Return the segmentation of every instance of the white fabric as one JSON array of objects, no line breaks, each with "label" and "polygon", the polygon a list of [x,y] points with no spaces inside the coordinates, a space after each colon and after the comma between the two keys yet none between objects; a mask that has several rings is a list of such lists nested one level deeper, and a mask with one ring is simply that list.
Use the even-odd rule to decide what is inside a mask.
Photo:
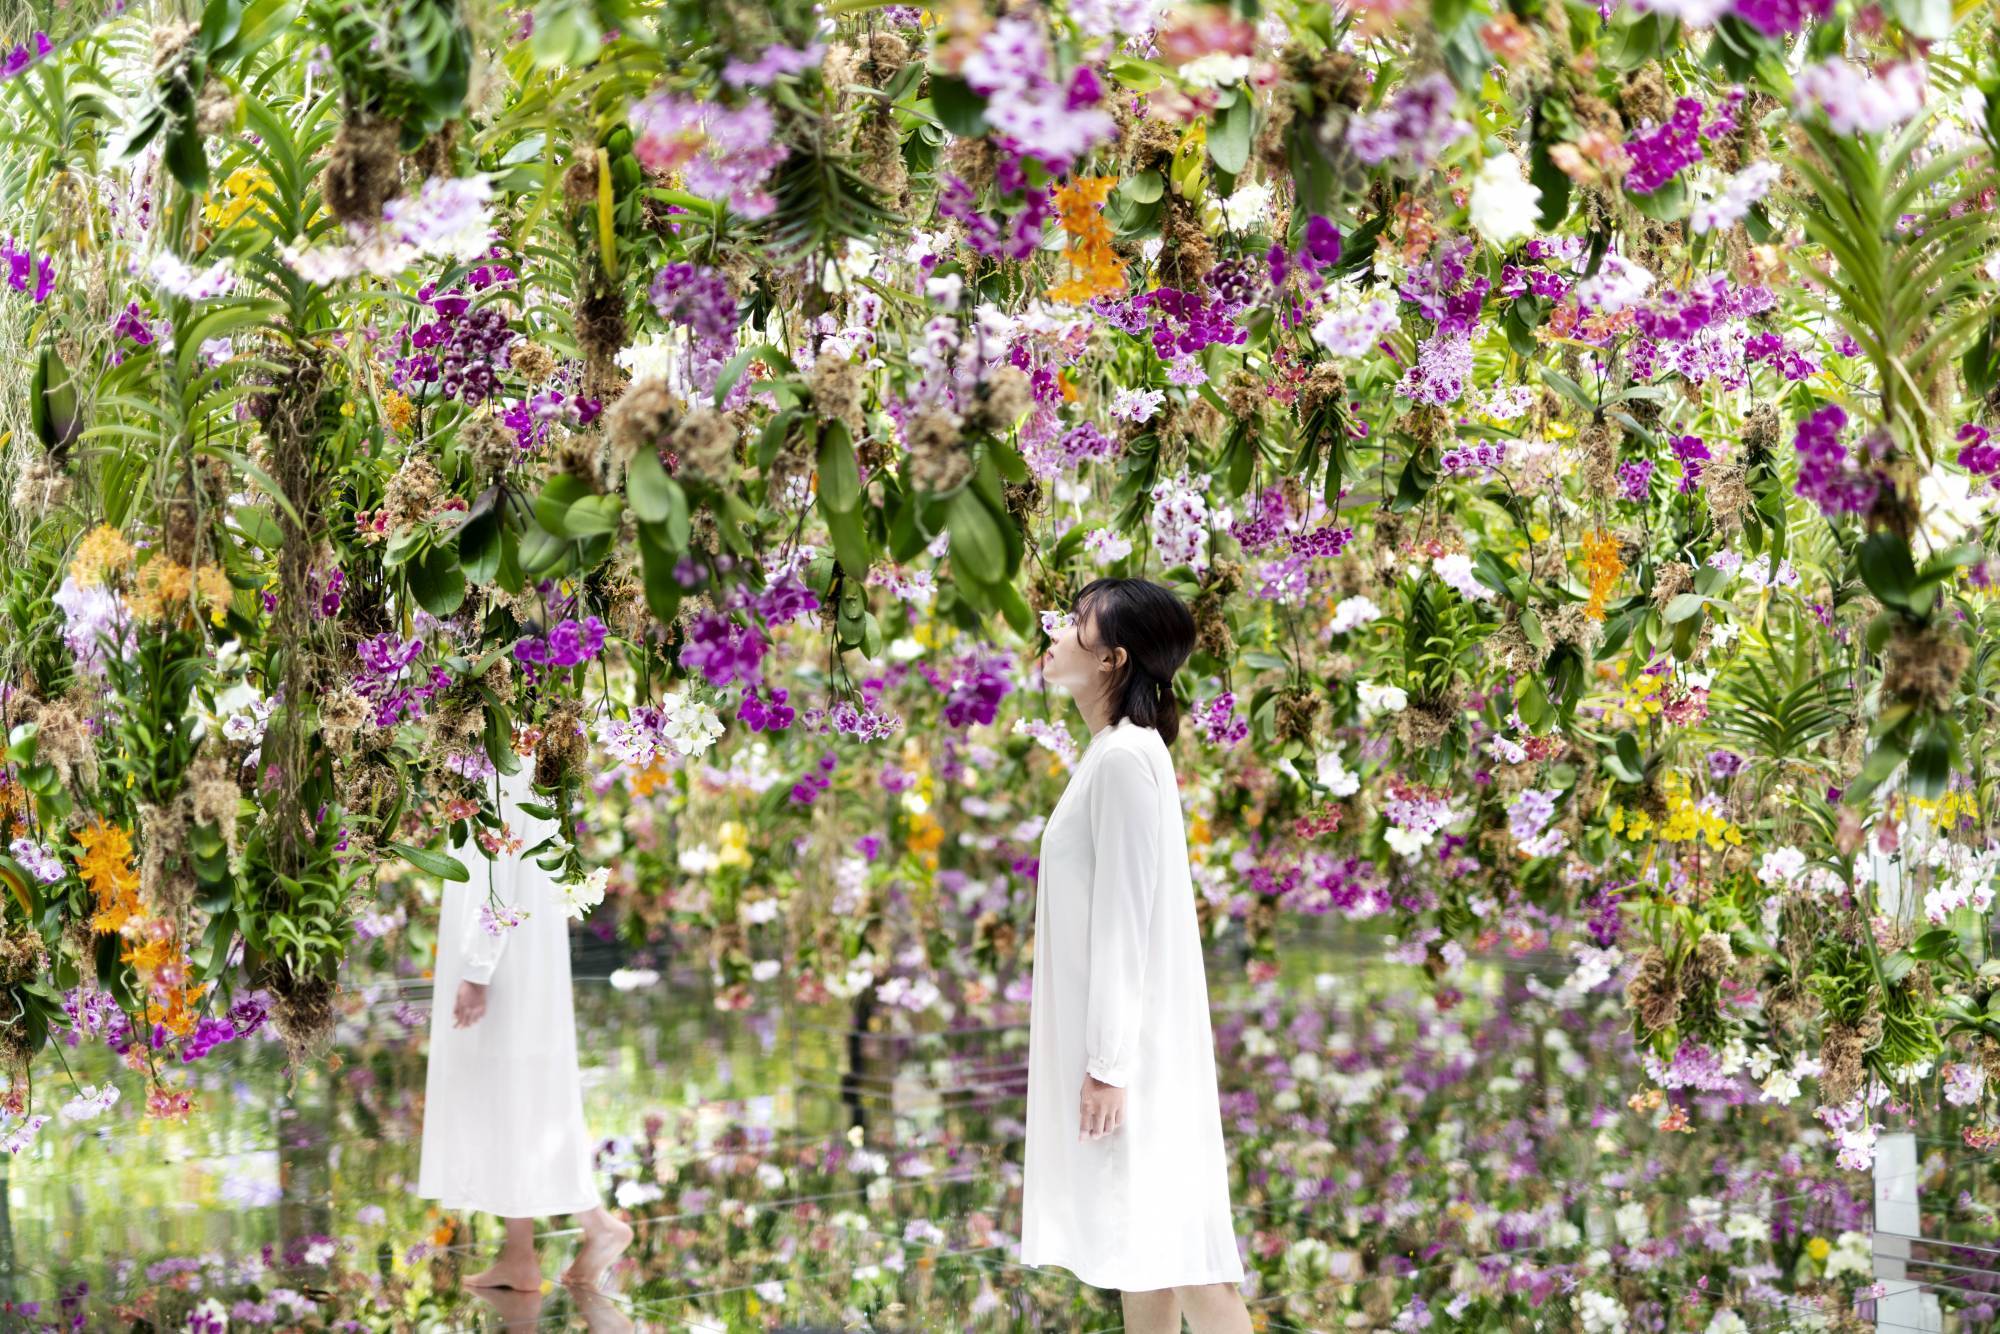
[{"label": "white fabric", "polygon": [[[1021,1263],[1065,1267],[1090,1286],[1129,1292],[1244,1280],[1233,1223],[1202,951],[1177,783],[1167,745],[1157,731],[1123,719],[1093,736],[1041,834],[1033,954]],[[1086,1071],[1127,1091],[1123,1127],[1095,1141],[1079,1140],[1079,1105]]]},{"label": "white fabric", "polygon": [[[587,1211],[600,1204],[582,1103],[571,990],[568,919],[556,901],[554,878],[521,852],[490,859],[470,840],[451,851],[472,872],[468,883],[444,881],[436,958],[425,1107],[417,1194],[455,1210],[478,1210],[507,1217],[536,1218]],[[556,823],[519,812],[518,801],[537,801],[526,764],[518,774],[501,776],[502,816],[526,851],[557,831]],[[454,1001],[461,979],[488,983],[487,1010],[481,1021],[465,1029],[453,1027]],[[493,898],[528,911],[525,921],[495,937],[480,926],[480,908],[489,902],[489,870]]]}]

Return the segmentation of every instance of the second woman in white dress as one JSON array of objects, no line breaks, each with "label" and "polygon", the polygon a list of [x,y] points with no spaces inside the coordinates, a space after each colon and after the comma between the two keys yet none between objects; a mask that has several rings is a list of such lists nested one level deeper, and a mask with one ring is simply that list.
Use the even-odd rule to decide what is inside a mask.
[{"label": "second woman in white dress", "polygon": [[1176,776],[1168,746],[1179,725],[1170,681],[1193,649],[1192,614],[1170,589],[1141,579],[1099,579],[1078,593],[1073,617],[1042,661],[1044,681],[1071,692],[1093,735],[1041,835],[1033,954],[1021,1263],[1065,1267],[1091,1286],[1119,1289],[1128,1332],[1178,1334],[1184,1314],[1197,1334],[1237,1334],[1252,1328],[1239,1291],[1244,1272],[1233,1223],[1202,951]]},{"label": "second woman in white dress", "polygon": [[[445,881],[439,926],[418,1193],[450,1209],[489,1212],[505,1219],[505,1241],[495,1265],[465,1280],[468,1285],[538,1290],[543,1279],[534,1244],[534,1220],[557,1215],[576,1216],[584,1239],[563,1281],[594,1285],[633,1236],[629,1226],[602,1208],[584,1116],[574,1026],[568,923],[553,876],[526,854],[560,827],[519,810],[519,802],[538,801],[527,767],[501,778],[501,816],[519,848],[490,859],[471,841],[454,846],[453,855],[472,872],[468,882]],[[526,915],[514,926],[494,931],[481,918],[490,901]]]}]

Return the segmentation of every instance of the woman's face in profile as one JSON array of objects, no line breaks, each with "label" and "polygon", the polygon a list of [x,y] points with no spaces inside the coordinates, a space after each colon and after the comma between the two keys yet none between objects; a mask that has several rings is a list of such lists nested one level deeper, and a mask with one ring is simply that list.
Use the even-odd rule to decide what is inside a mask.
[{"label": "woman's face in profile", "polygon": [[1043,680],[1076,696],[1100,688],[1098,684],[1106,674],[1100,655],[1087,645],[1097,645],[1094,623],[1086,624],[1089,615],[1085,612],[1055,634],[1051,646],[1041,660]]}]

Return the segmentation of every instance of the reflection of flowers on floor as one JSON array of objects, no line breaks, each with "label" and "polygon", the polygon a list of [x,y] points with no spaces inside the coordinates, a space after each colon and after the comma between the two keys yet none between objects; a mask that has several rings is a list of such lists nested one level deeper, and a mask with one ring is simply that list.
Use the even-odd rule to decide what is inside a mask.
[{"label": "reflection of flowers on floor", "polygon": [[[1305,1329],[1497,1330],[1539,1317],[1573,1329],[1758,1329],[1782,1312],[1799,1327],[1836,1327],[1872,1277],[1867,1190],[1811,1149],[1820,1127],[1760,1095],[1767,1059],[1699,1070],[1700,1082],[1625,1097],[1645,1077],[1617,1040],[1622,1020],[1608,970],[1587,964],[1559,987],[1517,970],[1479,970],[1449,1011],[1408,987],[1408,972],[1335,955],[1322,973],[1217,996],[1216,1039],[1247,1295],[1261,1319]],[[1019,1031],[911,1034],[893,1082],[862,1093],[875,1133],[842,1128],[838,1033],[744,1027],[755,1070],[728,1052],[675,1053],[638,1035],[666,1023],[683,985],[640,989],[584,989],[578,1003],[591,1105],[623,1117],[594,1153],[607,1200],[635,1224],[639,1237],[612,1279],[617,1304],[641,1327],[763,1330],[785,1322],[873,1322],[1027,1331],[1116,1318],[1115,1296],[1082,1288],[1066,1274],[1013,1266],[1020,1183]],[[342,1019],[341,1070],[299,1095],[286,1148],[208,1161],[196,1214],[241,1217],[244,1231],[274,1230],[292,1209],[280,1183],[329,1174],[325,1230],[236,1248],[107,1255],[85,1245],[58,1254],[52,1287],[20,1311],[32,1328],[105,1327],[391,1330],[478,1317],[461,1281],[498,1241],[495,1219],[459,1216],[384,1188],[413,1169],[423,1029],[398,1022],[392,986]],[[1989,1178],[1935,1190],[1938,1226],[1968,1245],[1991,1245],[2000,1198]],[[1969,1330],[2000,1308],[1975,1282],[1951,1302]],[[551,1274],[576,1243],[564,1220],[552,1220],[540,1256]],[[276,1074],[270,1062],[208,1076],[248,1091]],[[793,1090],[786,1099],[725,1092],[751,1078]],[[245,1055],[275,1055],[275,1044],[251,1042]]]}]

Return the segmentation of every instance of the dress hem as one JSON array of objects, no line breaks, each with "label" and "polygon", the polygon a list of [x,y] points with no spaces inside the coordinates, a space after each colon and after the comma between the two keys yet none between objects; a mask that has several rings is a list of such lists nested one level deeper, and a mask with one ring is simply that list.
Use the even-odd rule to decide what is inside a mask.
[{"label": "dress hem", "polygon": [[1247,1274],[1240,1272],[1235,1275],[1219,1274],[1203,1277],[1177,1278],[1163,1283],[1149,1279],[1142,1282],[1124,1284],[1114,1281],[1101,1281],[1086,1275],[1074,1265],[1057,1259],[1034,1260],[1022,1255],[1018,1261],[1023,1266],[1036,1268],[1051,1267],[1063,1269],[1085,1284],[1095,1288],[1125,1292],[1141,1292],[1222,1283],[1240,1285],[1247,1280]]},{"label": "dress hem", "polygon": [[437,1200],[441,1208],[449,1210],[482,1212],[505,1218],[537,1218],[585,1213],[602,1206],[602,1196],[591,1198],[587,1203],[517,1208],[494,1208],[487,1204],[473,1202],[463,1197],[449,1197],[437,1192],[428,1192],[419,1189],[411,1191],[414,1196],[421,1199]]}]

